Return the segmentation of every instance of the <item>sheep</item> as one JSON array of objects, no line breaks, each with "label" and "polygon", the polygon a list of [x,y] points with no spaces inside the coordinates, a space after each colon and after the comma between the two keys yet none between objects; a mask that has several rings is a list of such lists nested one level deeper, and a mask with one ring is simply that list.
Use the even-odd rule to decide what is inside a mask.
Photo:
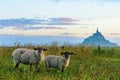
[{"label": "sheep", "polygon": [[38,69],[38,64],[43,60],[44,56],[44,51],[48,50],[41,47],[38,48],[34,48],[34,50],[32,49],[21,48],[17,48],[17,49],[13,51],[12,56],[14,64],[15,65],[14,68],[18,68],[19,64],[22,63],[28,65],[30,65],[30,69],[31,71],[32,65],[35,65],[36,69]]},{"label": "sheep", "polygon": [[67,67],[69,65],[70,59],[70,55],[74,55],[72,54],[76,55],[74,53],[70,52],[60,52],[62,53],[60,54],[64,56],[59,56],[51,55],[46,56],[44,60],[46,68],[47,73],[48,71],[48,69],[51,68],[57,68],[63,72],[65,67]]}]

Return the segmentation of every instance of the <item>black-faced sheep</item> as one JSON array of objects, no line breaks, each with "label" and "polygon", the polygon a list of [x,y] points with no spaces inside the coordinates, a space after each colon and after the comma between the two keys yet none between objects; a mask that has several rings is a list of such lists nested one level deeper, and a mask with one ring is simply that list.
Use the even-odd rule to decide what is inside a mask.
[{"label": "black-faced sheep", "polygon": [[69,64],[70,60],[70,55],[71,55],[75,54],[71,52],[63,52],[60,54],[64,56],[60,56],[50,55],[45,57],[45,62],[46,70],[48,73],[48,69],[51,68],[57,68],[61,70],[63,73],[65,66],[66,68]]},{"label": "black-faced sheep", "polygon": [[16,68],[18,68],[19,64],[21,63],[25,64],[30,65],[30,70],[33,64],[34,65],[35,65],[38,70],[38,65],[42,60],[44,57],[44,51],[48,50],[40,47],[38,48],[34,48],[34,51],[33,49],[19,48],[13,51],[12,56],[15,67]]}]

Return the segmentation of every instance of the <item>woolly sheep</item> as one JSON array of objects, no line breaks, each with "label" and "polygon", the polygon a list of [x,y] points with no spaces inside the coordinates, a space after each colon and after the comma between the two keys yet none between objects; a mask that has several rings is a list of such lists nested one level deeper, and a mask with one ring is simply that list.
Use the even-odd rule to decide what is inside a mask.
[{"label": "woolly sheep", "polygon": [[16,68],[18,68],[19,64],[21,63],[25,64],[30,65],[30,70],[32,67],[32,65],[35,65],[38,70],[38,65],[42,60],[44,57],[44,51],[48,50],[40,47],[38,48],[34,48],[34,50],[30,49],[23,48],[19,48],[13,51],[12,56],[15,67]]},{"label": "woolly sheep", "polygon": [[70,59],[70,55],[74,55],[72,54],[76,55],[74,53],[70,52],[63,52],[60,54],[64,56],[60,56],[50,55],[45,57],[45,62],[46,70],[48,73],[48,69],[51,68],[57,68],[63,72],[65,67],[67,67],[69,65]]}]

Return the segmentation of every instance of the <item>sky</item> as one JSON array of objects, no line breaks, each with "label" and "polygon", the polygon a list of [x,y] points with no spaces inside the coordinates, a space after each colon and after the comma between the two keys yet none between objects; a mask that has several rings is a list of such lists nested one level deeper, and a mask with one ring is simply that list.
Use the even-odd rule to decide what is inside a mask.
[{"label": "sky", "polygon": [[[42,24],[38,26],[46,27],[43,29],[39,29],[39,28],[35,30],[27,29],[29,30],[17,29],[13,29],[14,26],[10,26],[8,27],[4,26],[4,28],[1,28],[0,31],[0,35],[6,34],[10,35],[14,35],[39,36],[72,36],[80,38],[85,38],[91,35],[96,32],[97,27],[101,33],[108,39],[114,42],[116,42],[120,44],[119,42],[120,38],[120,0],[0,0],[0,20],[5,19],[27,18],[33,18],[42,19],[47,21],[51,20],[57,22],[65,22],[70,24],[65,24],[45,25]],[[45,28],[47,27],[52,27],[51,29]],[[39,25],[37,25],[32,26],[35,27]],[[54,18],[58,20],[53,20]]]}]

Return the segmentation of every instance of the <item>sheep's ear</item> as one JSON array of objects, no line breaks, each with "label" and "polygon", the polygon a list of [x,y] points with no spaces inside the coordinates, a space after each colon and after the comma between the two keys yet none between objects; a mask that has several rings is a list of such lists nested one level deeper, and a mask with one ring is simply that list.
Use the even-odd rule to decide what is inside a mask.
[{"label": "sheep's ear", "polygon": [[61,55],[64,55],[64,52],[61,52]]},{"label": "sheep's ear", "polygon": [[68,54],[73,55],[77,55],[72,52]]},{"label": "sheep's ear", "polygon": [[48,50],[44,48],[43,51],[47,51]]}]

